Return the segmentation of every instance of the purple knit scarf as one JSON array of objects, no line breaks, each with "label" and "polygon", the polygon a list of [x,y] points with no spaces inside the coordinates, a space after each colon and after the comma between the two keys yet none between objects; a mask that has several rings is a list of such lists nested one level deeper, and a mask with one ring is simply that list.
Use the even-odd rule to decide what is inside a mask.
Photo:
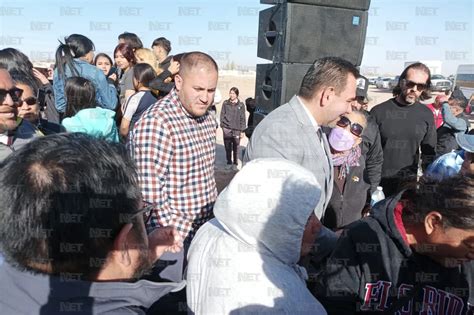
[{"label": "purple knit scarf", "polygon": [[333,155],[332,159],[334,167],[335,166],[341,166],[340,171],[338,177],[340,180],[345,178],[349,172],[350,167],[355,166],[359,166],[359,162],[358,162],[361,155],[361,150],[359,145],[357,145],[357,146],[345,152],[341,155]]}]

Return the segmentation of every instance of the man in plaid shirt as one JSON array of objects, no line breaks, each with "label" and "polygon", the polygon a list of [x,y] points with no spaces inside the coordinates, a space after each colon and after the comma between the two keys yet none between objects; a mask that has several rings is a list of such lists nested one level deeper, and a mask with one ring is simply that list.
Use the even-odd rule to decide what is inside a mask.
[{"label": "man in plaid shirt", "polygon": [[180,71],[175,77],[175,88],[166,96],[148,109],[137,123],[130,135],[130,151],[137,165],[142,194],[145,202],[153,204],[154,209],[148,224],[148,229],[152,230],[159,226],[174,226],[184,239],[190,240],[201,225],[211,218],[213,205],[217,195],[214,174],[216,122],[208,112],[208,108],[212,105],[217,84],[218,70],[216,62],[207,54],[200,52],[192,52],[184,55],[180,63]]}]

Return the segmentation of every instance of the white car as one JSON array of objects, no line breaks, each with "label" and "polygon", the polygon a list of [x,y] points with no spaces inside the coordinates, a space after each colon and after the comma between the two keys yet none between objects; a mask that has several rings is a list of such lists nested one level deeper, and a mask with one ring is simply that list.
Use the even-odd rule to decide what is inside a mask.
[{"label": "white car", "polygon": [[437,74],[435,74],[431,76],[431,90],[434,91],[447,91],[451,90],[452,84],[452,82],[444,77],[444,76]]},{"label": "white car", "polygon": [[375,85],[376,85],[377,88],[382,89],[388,89],[391,78],[382,78],[378,80],[377,80]]}]

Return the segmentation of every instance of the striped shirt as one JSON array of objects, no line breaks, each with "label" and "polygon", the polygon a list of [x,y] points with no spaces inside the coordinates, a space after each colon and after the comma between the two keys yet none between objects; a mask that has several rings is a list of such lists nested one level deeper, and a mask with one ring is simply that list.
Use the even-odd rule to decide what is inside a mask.
[{"label": "striped shirt", "polygon": [[140,185],[144,201],[153,205],[154,209],[147,227],[149,231],[159,226],[174,226],[185,239],[188,235],[192,237],[198,227],[211,218],[213,205],[217,195],[214,174],[216,123],[212,116],[208,114],[201,117],[194,117],[189,114],[178,99],[177,93],[174,88],[170,93],[148,109],[137,123],[130,134],[129,147],[132,157],[136,161]]}]

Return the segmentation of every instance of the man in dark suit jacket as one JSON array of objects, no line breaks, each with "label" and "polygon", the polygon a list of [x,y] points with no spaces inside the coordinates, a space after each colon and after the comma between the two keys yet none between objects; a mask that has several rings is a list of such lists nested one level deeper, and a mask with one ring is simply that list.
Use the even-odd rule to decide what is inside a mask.
[{"label": "man in dark suit jacket", "polygon": [[[359,74],[357,69],[349,62],[340,58],[332,57],[316,59],[304,77],[299,92],[290,101],[271,112],[255,129],[246,150],[244,162],[258,158],[275,157],[284,158],[295,162],[313,172],[321,186],[321,200],[315,211],[316,217],[322,217],[332,194],[333,182],[333,168],[329,146],[327,138],[321,130],[321,126],[334,126],[340,115],[351,112],[351,105],[356,99],[356,79]],[[329,230],[323,229],[318,239],[319,245],[328,250],[337,238]]]}]

